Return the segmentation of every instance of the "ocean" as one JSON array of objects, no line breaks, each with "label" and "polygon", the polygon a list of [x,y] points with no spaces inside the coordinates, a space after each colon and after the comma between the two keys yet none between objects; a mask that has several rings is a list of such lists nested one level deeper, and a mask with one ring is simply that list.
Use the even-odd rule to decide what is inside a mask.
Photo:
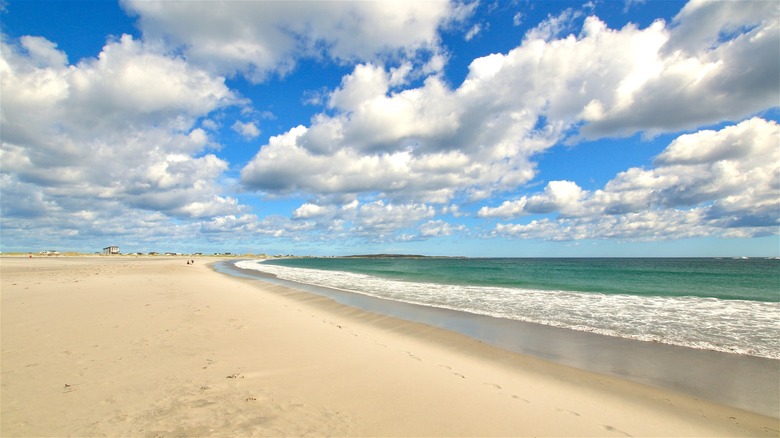
[{"label": "ocean", "polygon": [[261,272],[285,280],[406,303],[636,340],[780,360],[780,259],[653,258],[595,258],[559,259],[537,258],[351,258],[294,258],[238,261],[235,265],[244,270]]}]

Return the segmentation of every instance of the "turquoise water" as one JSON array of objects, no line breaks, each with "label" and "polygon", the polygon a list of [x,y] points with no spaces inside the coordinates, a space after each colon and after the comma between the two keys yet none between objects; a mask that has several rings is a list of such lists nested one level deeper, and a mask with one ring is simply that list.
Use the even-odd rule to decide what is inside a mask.
[{"label": "turquoise water", "polygon": [[770,259],[614,259],[521,259],[513,258],[477,259],[433,258],[413,259],[391,258],[301,258],[269,260],[265,263],[282,266],[359,273],[396,280],[459,285],[493,286],[617,294],[664,296],[687,296],[760,301],[780,302],[780,260]]},{"label": "turquoise water", "polygon": [[258,261],[240,261],[235,266],[274,275],[286,280],[347,291],[391,300],[627,338],[682,346],[780,359],[780,260],[770,259],[547,259],[365,258],[293,258]]}]

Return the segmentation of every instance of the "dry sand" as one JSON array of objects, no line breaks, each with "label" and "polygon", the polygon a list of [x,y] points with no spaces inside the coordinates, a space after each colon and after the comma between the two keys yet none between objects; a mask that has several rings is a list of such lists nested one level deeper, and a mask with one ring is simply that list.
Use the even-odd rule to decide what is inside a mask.
[{"label": "dry sand", "polygon": [[620,436],[719,436],[778,435],[778,420],[694,399],[688,396],[590,373],[497,349],[454,333],[350,308],[323,298],[263,282],[232,277],[212,271],[202,259],[189,267],[185,258],[27,258],[0,258],[0,435],[7,436]]}]

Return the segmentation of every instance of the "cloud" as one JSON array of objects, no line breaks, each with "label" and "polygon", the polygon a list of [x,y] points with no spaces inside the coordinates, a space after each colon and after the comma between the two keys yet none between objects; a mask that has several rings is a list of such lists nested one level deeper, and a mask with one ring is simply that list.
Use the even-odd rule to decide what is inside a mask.
[{"label": "cloud", "polygon": [[753,28],[765,28],[768,23],[777,22],[777,18],[780,14],[780,5],[774,2],[755,1],[745,2],[716,2],[700,0],[693,0],[688,2],[674,18],[672,24],[673,40],[666,49],[670,51],[680,50],[690,53],[711,49],[721,44],[723,40],[728,40]]},{"label": "cloud", "polygon": [[234,233],[240,233],[247,234],[257,232],[258,220],[257,216],[252,214],[245,214],[243,215],[231,215],[217,216],[206,222],[201,222],[200,227],[200,231],[207,234]]},{"label": "cloud", "polygon": [[[693,165],[725,161],[738,161],[771,158],[764,155],[772,152],[773,141],[778,139],[773,135],[776,127],[773,123],[759,118],[753,118],[733,126],[727,127],[719,131],[711,130],[704,130],[691,134],[682,135],[676,138],[654,161],[656,165],[666,166],[685,165]],[[750,162],[750,165],[764,165],[768,163]]]},{"label": "cloud", "polygon": [[536,220],[526,224],[498,224],[494,233],[526,238],[532,237],[560,240],[588,238],[618,238],[647,239],[710,236],[748,236],[776,234],[780,223],[780,149],[778,145],[780,126],[776,122],[753,118],[734,125],[727,126],[718,131],[706,130],[679,136],[656,158],[654,169],[632,168],[618,174],[601,189],[587,193],[571,182],[550,182],[543,193],[505,202],[497,208],[482,207],[477,216],[510,218],[536,213],[560,213],[557,219]]},{"label": "cloud", "polygon": [[522,23],[524,18],[524,14],[521,12],[517,12],[513,17],[513,25],[516,26],[520,26]]},{"label": "cloud", "polygon": [[252,122],[246,122],[236,121],[232,126],[233,131],[239,134],[246,140],[251,140],[259,136],[261,132],[259,128]]},{"label": "cloud", "polygon": [[[3,181],[0,205],[4,233],[24,234],[39,227],[61,228],[77,234],[124,233],[153,219],[156,224],[160,216],[187,219],[236,213],[243,209],[235,199],[222,194],[223,189],[217,182],[229,165],[210,151],[219,147],[205,130],[195,127],[198,118],[241,102],[226,86],[223,78],[213,76],[188,64],[181,59],[164,55],[126,35],[107,43],[98,57],[85,59],[74,65],[67,65],[67,56],[52,43],[42,37],[21,37],[17,44],[3,37],[0,64],[0,79],[3,91],[0,124],[2,139],[0,175]],[[118,218],[129,218],[126,228]]]},{"label": "cloud", "polygon": [[479,24],[474,24],[465,35],[464,38],[466,41],[470,41],[477,35],[481,32],[482,28],[483,27]]},{"label": "cloud", "polygon": [[423,238],[427,238],[445,236],[450,236],[456,231],[462,231],[466,228],[462,225],[457,225],[455,226],[442,220],[436,220],[434,221],[429,221],[419,227],[420,235]]},{"label": "cloud", "polygon": [[582,13],[578,11],[570,8],[555,16],[551,15],[548,18],[532,29],[526,35],[527,40],[541,40],[548,41],[570,32],[574,29],[576,19],[580,17]]},{"label": "cloud", "polygon": [[[475,215],[488,220],[526,218],[527,223],[498,223],[493,235],[564,240],[587,238],[649,239],[694,236],[747,236],[777,232],[778,190],[777,124],[753,116],[776,106],[780,79],[778,5],[772,2],[689,2],[670,24],[659,20],[644,29],[632,24],[613,30],[597,17],[570,10],[548,18],[526,34],[516,48],[472,60],[463,83],[451,85],[442,73],[448,57],[438,32],[473,14],[476,3],[406,2],[282,3],[246,2],[149,2],[126,0],[122,5],[137,17],[144,41],[126,35],[109,40],[98,56],[71,64],[56,44],[42,37],[3,38],[0,53],[2,159],[0,199],[4,235],[34,236],[37,231],[61,228],[63,235],[123,233],[121,218],[127,218],[127,229],[152,239],[145,227],[155,227],[186,239],[202,231],[219,240],[233,232],[301,239],[363,238],[375,241],[399,241],[451,235],[463,230],[436,215],[463,216],[460,206],[498,196],[506,202],[488,202]],[[226,118],[221,111],[248,103],[227,87],[225,76],[240,74],[255,82],[292,72],[303,58],[353,65],[336,88],[316,90],[316,104],[325,107],[308,122],[271,137],[241,169],[241,189],[269,197],[293,196],[307,200],[288,216],[257,217],[227,193],[223,183],[231,164],[217,156],[219,131]],[[650,166],[625,169],[599,190],[584,190],[573,181],[549,181],[541,192],[527,193],[523,187],[536,185],[538,157],[554,145],[608,137],[691,132],[677,137]],[[255,121],[273,116],[247,110],[230,128],[249,141],[261,134]],[[696,130],[729,123],[719,130]]]},{"label": "cloud", "polygon": [[360,64],[355,67],[352,73],[344,77],[340,88],[331,93],[328,105],[331,108],[337,108],[346,111],[351,111],[358,110],[360,106],[373,99],[386,94],[388,90],[390,80],[389,76],[382,67],[369,64]]},{"label": "cloud", "polygon": [[694,206],[706,202],[713,202],[713,208],[723,209],[724,204],[750,206],[750,210],[731,212],[740,215],[752,215],[756,210],[780,208],[775,178],[780,170],[780,151],[776,145],[780,136],[777,123],[755,118],[715,131],[708,130],[678,137],[655,161],[657,168],[649,170],[633,168],[619,174],[605,186],[605,190],[595,192],[593,196],[594,204],[605,211],[616,210],[634,210],[643,205],[655,205],[669,208]]},{"label": "cloud", "polygon": [[39,68],[54,67],[61,68],[68,64],[67,57],[64,52],[58,50],[56,44],[42,37],[28,36],[24,36],[20,38],[20,45],[26,50],[30,60]]},{"label": "cloud", "polygon": [[433,208],[424,204],[406,204],[400,205],[386,204],[381,200],[359,206],[354,223],[354,233],[366,237],[372,240],[387,240],[390,235],[395,233],[399,230],[410,227],[422,220],[433,217],[435,213]]},{"label": "cloud", "polygon": [[563,214],[576,214],[580,209],[579,202],[588,194],[575,183],[570,181],[551,181],[546,186],[543,193],[531,196],[523,196],[520,200],[506,201],[500,206],[495,208],[483,207],[477,213],[477,217],[492,218],[497,217],[510,218],[533,214],[545,214],[555,212]]},{"label": "cloud", "polygon": [[527,224],[497,224],[492,236],[526,239],[536,239],[554,241],[568,241],[590,239],[614,239],[636,241],[645,241],[715,236],[720,230],[702,223],[701,211],[695,209],[690,211],[670,210],[655,210],[601,217],[587,217],[558,221],[550,219],[534,220]]},{"label": "cloud", "polygon": [[293,70],[299,59],[326,57],[342,63],[369,60],[427,59],[441,52],[438,30],[471,15],[474,6],[443,1],[431,2],[402,1],[281,3],[277,2],[150,2],[135,0],[126,0],[121,3],[129,13],[136,15],[145,39],[172,49],[181,49],[188,60],[220,74],[240,73],[255,82],[263,81],[271,74],[283,75]]},{"label": "cloud", "polygon": [[583,137],[594,138],[607,135],[629,135],[638,131],[644,131],[651,135],[661,132],[688,129],[725,120],[738,120],[762,110],[777,105],[777,91],[780,87],[780,53],[776,49],[780,43],[778,4],[771,2],[748,2],[744,4],[729,2],[691,2],[677,16],[671,31],[657,21],[657,34],[664,42],[650,51],[640,49],[627,59],[633,59],[637,67],[644,63],[645,68],[621,84],[614,96],[595,97],[583,115],[588,124],[582,128]]},{"label": "cloud", "polygon": [[460,210],[460,206],[456,204],[452,204],[450,205],[446,205],[442,207],[440,213],[446,215],[448,214],[453,216],[454,217],[462,217],[466,215],[466,213],[465,213]]},{"label": "cloud", "polygon": [[461,180],[471,178],[478,178],[483,169],[473,166],[473,175],[463,175],[466,156],[456,152],[431,154],[417,158],[406,152],[383,153],[362,155],[354,149],[343,148],[328,154],[316,153],[300,145],[309,131],[302,125],[282,135],[271,137],[269,143],[241,172],[242,181],[246,184],[269,193],[282,194],[309,193],[324,195],[381,192],[396,199],[413,198],[420,200],[429,199],[441,202],[452,197]]},{"label": "cloud", "polygon": [[[629,12],[630,9],[635,5],[643,4],[647,1],[645,0],[625,0],[625,3],[623,11],[625,13]],[[593,6],[594,5],[589,6],[592,8]]]},{"label": "cloud", "polygon": [[[429,77],[422,88],[387,94],[386,74],[378,66],[362,65],[343,81],[343,86],[331,95],[331,105],[341,111],[335,116],[318,115],[310,128],[300,126],[270,140],[241,172],[242,182],[251,188],[265,192],[286,193],[300,192],[318,194],[380,192],[395,199],[412,199],[445,202],[471,187],[512,186],[532,178],[533,171],[524,154],[517,154],[524,148],[535,150],[549,145],[544,133],[529,133],[535,121],[521,116],[502,115],[491,121],[497,131],[482,130],[477,120],[487,117],[478,113],[476,106],[463,104],[437,77]],[[513,134],[522,138],[524,131],[527,138],[523,141],[500,142],[496,137]],[[312,170],[308,172],[299,172],[301,164]],[[462,120],[472,114],[475,121]]]},{"label": "cloud", "polygon": [[[665,52],[688,19],[682,14],[671,31],[662,20],[642,30],[631,24],[619,30],[610,29],[595,16],[584,18],[579,35],[558,36],[571,30],[580,17],[572,10],[553,16],[528,33],[519,46],[504,54],[494,54],[473,60],[464,83],[453,89],[434,74],[416,88],[393,90],[389,71],[379,64],[359,64],[329,96],[329,111],[316,115],[309,126],[300,126],[270,140],[242,170],[241,181],[248,189],[271,195],[278,194],[384,196],[391,200],[447,203],[458,198],[476,200],[516,189],[536,177],[535,157],[550,147],[561,142],[575,143],[582,138],[629,135],[640,131],[649,135],[695,128],[703,124],[735,119],[776,105],[776,91],[780,86],[778,43],[777,17],[759,9],[748,14],[758,25],[729,33],[727,37],[693,53]],[[505,205],[532,214],[561,207],[557,191],[569,186],[562,183],[544,198],[525,199],[526,205]],[[733,29],[730,21],[720,14],[720,22],[708,25],[721,29]],[[311,171],[300,173],[301,164]]]},{"label": "cloud", "polygon": [[[212,234],[227,234],[239,232],[243,235],[282,237],[310,242],[360,239],[375,242],[389,242],[425,239],[442,235],[448,235],[455,231],[463,230],[463,226],[453,226],[442,221],[430,221],[436,212],[430,205],[416,203],[390,203],[380,200],[362,203],[356,200],[345,202],[334,200],[323,202],[305,202],[293,211],[290,218],[276,215],[260,219],[254,215],[228,215],[216,217],[207,222],[202,222],[201,228],[202,232]],[[420,226],[419,233],[414,232]]]},{"label": "cloud", "polygon": [[310,203],[305,203],[293,211],[292,217],[295,219],[309,219],[313,218],[320,217],[334,213],[334,207],[329,206],[325,207],[318,205]]}]

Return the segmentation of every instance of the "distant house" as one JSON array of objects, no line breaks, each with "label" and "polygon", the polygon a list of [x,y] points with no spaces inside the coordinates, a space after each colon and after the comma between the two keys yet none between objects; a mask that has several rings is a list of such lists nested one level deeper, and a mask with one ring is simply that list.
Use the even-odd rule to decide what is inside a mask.
[{"label": "distant house", "polygon": [[119,254],[119,247],[117,246],[111,246],[103,248],[103,254],[106,255],[110,255]]}]

